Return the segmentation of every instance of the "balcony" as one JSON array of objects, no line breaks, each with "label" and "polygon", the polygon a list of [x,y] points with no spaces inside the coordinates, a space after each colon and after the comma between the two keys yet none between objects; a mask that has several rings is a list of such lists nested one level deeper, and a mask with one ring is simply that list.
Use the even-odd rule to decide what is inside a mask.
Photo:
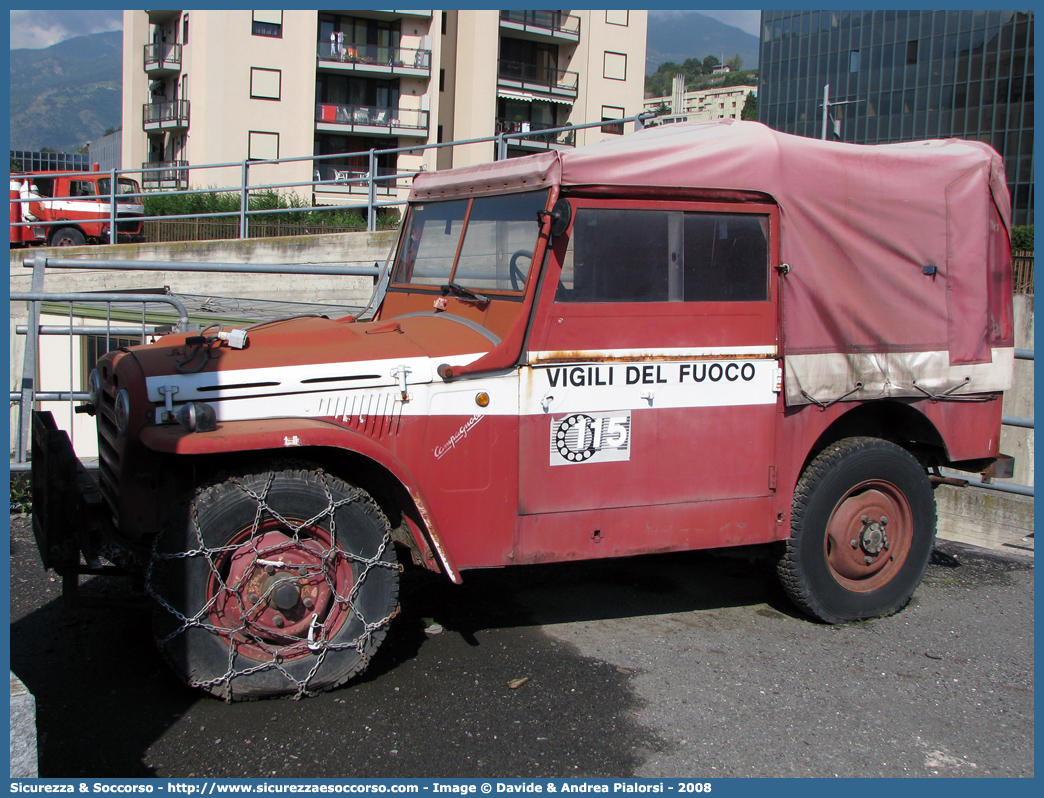
[{"label": "balcony", "polygon": [[317,45],[318,67],[338,71],[350,71],[375,75],[396,75],[430,77],[431,67],[431,50],[425,50],[385,46],[352,44],[346,43],[340,48],[328,41],[320,41]]},{"label": "balcony", "polygon": [[[315,184],[314,189],[317,195],[324,195],[326,199],[331,199],[330,195],[368,195],[367,171],[334,161],[325,160],[315,164],[314,175]],[[376,195],[380,197],[394,196],[401,190],[409,190],[412,183],[413,172],[404,173],[402,177],[398,177],[398,171],[393,167],[377,166],[377,177],[382,179],[376,180],[374,186]]]},{"label": "balcony", "polygon": [[580,40],[580,17],[559,11],[549,10],[500,10],[500,26],[502,31],[510,31],[515,37],[541,41],[576,43]]},{"label": "balcony", "polygon": [[[541,99],[569,103],[576,99],[578,90],[578,73],[574,72],[518,62],[498,60],[498,89],[510,91],[505,92],[501,91],[501,95],[519,99]],[[512,93],[510,90],[520,90],[524,94]]]},{"label": "balcony", "polygon": [[166,162],[147,162],[142,164],[142,187],[146,189],[182,189],[188,187],[188,161],[177,160]]},{"label": "balcony", "polygon": [[185,100],[172,101],[174,102],[151,103],[143,104],[143,130],[148,131],[165,131],[187,129],[189,125],[189,101]]},{"label": "balcony", "polygon": [[421,110],[370,106],[358,106],[331,104],[316,104],[316,129],[322,132],[343,133],[355,133],[375,135],[427,137],[429,124],[429,112]]},{"label": "balcony", "polygon": [[181,13],[181,10],[148,10],[144,12],[148,15],[149,23],[155,25],[161,24],[167,21]]},{"label": "balcony", "polygon": [[144,71],[151,77],[157,77],[177,73],[181,70],[182,50],[182,44],[153,43],[144,46]]},{"label": "balcony", "polygon": [[496,123],[496,130],[498,134],[504,133],[511,134],[516,133],[527,134],[525,138],[511,138],[507,140],[509,146],[535,151],[567,149],[575,146],[575,130],[557,130],[557,132],[543,133],[538,132],[562,127],[545,123],[511,121],[497,118]]}]

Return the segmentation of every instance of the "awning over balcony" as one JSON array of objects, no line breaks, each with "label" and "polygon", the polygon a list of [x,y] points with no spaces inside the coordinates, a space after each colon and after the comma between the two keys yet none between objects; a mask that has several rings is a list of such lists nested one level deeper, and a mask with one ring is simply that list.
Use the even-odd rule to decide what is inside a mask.
[{"label": "awning over balcony", "polygon": [[575,102],[570,99],[564,99],[548,95],[536,95],[532,93],[498,89],[498,97],[528,102],[538,101],[558,103],[572,106]]}]

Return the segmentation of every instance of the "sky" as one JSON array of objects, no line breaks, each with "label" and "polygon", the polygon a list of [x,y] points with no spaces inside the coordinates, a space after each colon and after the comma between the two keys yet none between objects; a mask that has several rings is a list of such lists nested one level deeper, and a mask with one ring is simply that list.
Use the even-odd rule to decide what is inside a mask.
[{"label": "sky", "polygon": [[61,10],[10,10],[10,49],[26,48],[31,49],[44,48],[73,37],[101,32],[122,30],[122,10],[87,10],[63,9]]},{"label": "sky", "polygon": [[[83,10],[66,9],[62,10],[10,10],[10,49],[24,48],[35,49],[43,48],[76,36],[122,29],[122,10]],[[737,27],[755,36],[759,35],[760,11],[728,10],[715,11],[699,9],[700,13]],[[685,15],[687,11],[675,10],[649,11],[650,15],[665,17]]]}]

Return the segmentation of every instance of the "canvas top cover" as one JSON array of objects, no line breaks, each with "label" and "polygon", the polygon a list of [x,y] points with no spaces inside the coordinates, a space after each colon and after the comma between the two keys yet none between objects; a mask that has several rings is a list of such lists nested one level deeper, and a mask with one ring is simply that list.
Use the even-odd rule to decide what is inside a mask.
[{"label": "canvas top cover", "polygon": [[1014,355],[1011,310],[1010,203],[1001,156],[984,143],[951,139],[883,145],[861,145],[827,142],[780,133],[758,123],[723,120],[713,122],[668,124],[589,146],[417,176],[410,200],[428,200],[560,186],[566,196],[571,189],[651,197],[661,188],[675,197],[685,194],[741,199],[746,191],[765,195],[780,208],[780,262],[790,267],[781,277],[782,329],[780,333],[788,404],[895,396],[962,395],[1002,390],[1010,386]]}]

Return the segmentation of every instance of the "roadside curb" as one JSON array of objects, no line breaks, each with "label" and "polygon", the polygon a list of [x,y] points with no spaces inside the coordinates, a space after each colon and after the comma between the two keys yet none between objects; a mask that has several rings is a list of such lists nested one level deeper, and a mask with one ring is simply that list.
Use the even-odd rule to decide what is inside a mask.
[{"label": "roadside curb", "polygon": [[1034,557],[1034,498],[969,486],[961,488],[943,485],[936,489],[938,516],[937,538],[961,543],[993,551],[1004,551]]},{"label": "roadside curb", "polygon": [[34,778],[38,776],[37,737],[35,699],[25,686],[12,672],[10,676],[10,711],[11,715],[10,732],[10,778]]}]

